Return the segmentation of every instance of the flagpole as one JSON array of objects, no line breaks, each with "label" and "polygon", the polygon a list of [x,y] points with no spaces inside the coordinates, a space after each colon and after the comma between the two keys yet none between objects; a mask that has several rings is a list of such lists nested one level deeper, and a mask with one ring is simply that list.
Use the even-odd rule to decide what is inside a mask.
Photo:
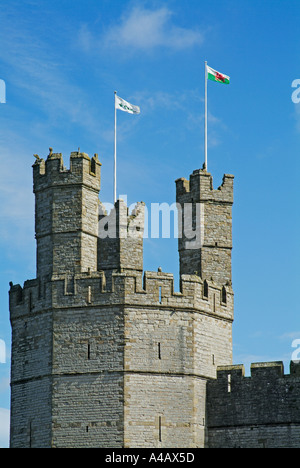
[{"label": "flagpole", "polygon": [[205,162],[204,167],[207,172],[207,61],[205,61]]},{"label": "flagpole", "polygon": [[117,130],[117,120],[116,97],[117,91],[114,92],[115,97],[114,102],[115,111],[114,130],[114,204],[116,203],[117,199],[117,189],[116,185],[117,167],[117,154],[116,156],[117,148],[117,138],[116,134]]}]

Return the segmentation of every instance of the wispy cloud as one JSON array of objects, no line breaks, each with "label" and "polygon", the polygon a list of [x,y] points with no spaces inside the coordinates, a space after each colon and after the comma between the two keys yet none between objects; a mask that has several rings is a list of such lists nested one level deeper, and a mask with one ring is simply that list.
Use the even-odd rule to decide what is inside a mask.
[{"label": "wispy cloud", "polygon": [[296,339],[300,339],[300,331],[291,331],[283,334],[278,338],[281,340],[288,341],[292,341]]},{"label": "wispy cloud", "polygon": [[105,49],[115,48],[119,50],[126,50],[131,52],[142,51],[150,51],[159,47],[163,47],[174,50],[183,50],[203,43],[203,33],[196,29],[189,29],[178,26],[173,22],[174,16],[173,12],[167,7],[163,7],[155,10],[151,10],[140,6],[135,6],[129,11],[123,13],[118,23],[111,25],[97,40],[87,25],[83,25],[80,31],[79,37],[82,47],[88,50],[95,47]]},{"label": "wispy cloud", "polygon": [[30,102],[29,108],[36,106],[40,116],[36,119],[31,115],[31,128],[38,122],[39,130],[48,133],[50,128],[78,124],[84,129],[97,134],[93,104],[86,89],[82,86],[76,85],[74,63],[63,50],[68,52],[72,51],[72,45],[69,39],[70,29],[66,28],[59,28],[57,23],[55,29],[55,40],[61,44],[60,48],[53,47],[53,41],[48,41],[49,35],[53,35],[53,31],[46,21],[36,23],[33,30],[31,19],[16,14],[17,6],[13,3],[7,11],[0,11],[0,19],[2,23],[0,31],[1,50],[0,57],[5,73],[3,77],[7,83],[7,106],[12,104],[9,94],[11,89],[15,93],[22,94],[25,103]]}]

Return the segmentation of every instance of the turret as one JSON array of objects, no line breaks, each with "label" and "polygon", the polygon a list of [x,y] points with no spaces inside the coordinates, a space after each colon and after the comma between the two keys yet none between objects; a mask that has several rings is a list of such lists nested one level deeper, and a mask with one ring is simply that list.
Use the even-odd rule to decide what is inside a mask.
[{"label": "turret", "polygon": [[36,156],[37,160],[33,166],[34,189],[36,204],[35,226],[37,245],[37,278],[49,278],[53,275],[81,273],[90,270],[97,271],[98,203],[98,199],[100,187],[100,163],[96,154],[91,160],[86,154],[79,151],[71,153],[69,170],[64,167],[61,153],[54,153],[50,147],[50,152],[46,161]]},{"label": "turret", "polygon": [[111,271],[135,270],[142,273],[143,269],[143,245],[144,223],[144,209],[145,207],[143,202],[139,202],[131,214],[123,200],[118,200],[108,216],[101,205],[99,212],[99,229],[98,252],[98,270]]},{"label": "turret", "polygon": [[183,178],[176,180],[176,199],[182,208],[179,214],[179,224],[182,235],[179,239],[180,274],[197,274],[204,280],[213,281],[220,286],[231,285],[232,278],[231,271],[232,225],[233,183],[234,176],[225,173],[222,184],[217,190],[213,189],[212,175],[204,170],[195,170],[188,181]]}]

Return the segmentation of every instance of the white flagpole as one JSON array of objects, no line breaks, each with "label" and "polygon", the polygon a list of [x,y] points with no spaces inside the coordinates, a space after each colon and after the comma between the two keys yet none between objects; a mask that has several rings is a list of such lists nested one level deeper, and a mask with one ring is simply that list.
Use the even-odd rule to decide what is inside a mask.
[{"label": "white flagpole", "polygon": [[206,171],[207,169],[207,61],[205,61],[205,163],[204,167]]},{"label": "white flagpole", "polygon": [[114,132],[114,204],[116,203],[117,199],[117,189],[116,184],[117,166],[117,154],[116,156],[117,148],[117,138],[116,134],[117,130],[117,116],[116,101],[116,97],[117,91],[114,92],[115,96],[115,100],[114,104],[115,108],[115,113]]}]

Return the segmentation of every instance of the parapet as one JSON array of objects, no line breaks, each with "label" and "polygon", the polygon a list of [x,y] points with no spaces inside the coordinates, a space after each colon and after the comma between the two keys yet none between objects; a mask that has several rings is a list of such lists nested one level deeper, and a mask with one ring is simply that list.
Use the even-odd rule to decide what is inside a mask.
[{"label": "parapet", "polygon": [[202,280],[196,275],[182,275],[181,280],[181,288],[179,292],[175,291],[173,274],[161,272],[155,272],[145,271],[144,274],[136,271],[127,270],[122,272],[107,272],[103,271],[82,273],[75,275],[54,275],[51,281],[32,280],[26,281],[23,288],[19,285],[11,284],[10,293],[10,305],[11,319],[27,316],[34,315],[47,309],[57,308],[111,306],[115,304],[121,305],[164,308],[175,310],[182,309],[189,310],[232,322],[233,318],[233,292],[229,286],[227,292],[227,303],[222,302],[222,289],[212,283],[206,289]]},{"label": "parapet", "polygon": [[35,154],[36,159],[33,169],[34,191],[35,193],[51,186],[60,186],[72,184],[83,184],[88,186],[99,192],[100,188],[100,170],[101,164],[96,153],[91,160],[86,153],[80,152],[79,148],[77,152],[72,152],[70,158],[70,170],[66,169],[63,162],[63,158],[61,153],[53,153],[52,147],[48,150],[50,151],[46,161]]},{"label": "parapet", "polygon": [[233,202],[233,184],[234,176],[230,174],[225,174],[223,177],[223,181],[220,187],[216,190],[213,189],[213,179],[211,174],[202,169],[196,170],[190,175],[189,181],[184,178],[180,178],[176,180],[176,195],[177,193],[176,201],[182,203],[208,201],[222,202],[232,204]]},{"label": "parapet", "polygon": [[279,361],[275,362],[270,362],[252,363],[250,368],[251,370],[251,377],[256,378],[260,378],[277,377],[275,376],[282,377],[284,374],[284,367],[283,362]]},{"label": "parapet", "polygon": [[[265,440],[268,446],[285,447],[299,446],[300,402],[300,362],[291,362],[290,374],[284,374],[283,362],[270,362],[252,363],[251,368],[251,376],[244,376],[244,365],[220,367],[217,370],[217,378],[208,381],[207,390],[207,416],[208,438],[210,442],[210,447],[259,447],[261,438]],[[296,441],[292,441],[289,437],[296,437]]]},{"label": "parapet", "polygon": [[296,376],[300,377],[300,361],[291,361],[290,364],[290,375],[295,376]]},{"label": "parapet", "polygon": [[245,369],[243,364],[239,364],[239,365],[218,366],[217,371],[217,379],[221,379],[225,378],[227,379],[228,374],[233,375],[239,377],[244,377],[245,375]]},{"label": "parapet", "polygon": [[256,383],[256,381],[260,379],[261,381],[270,379],[283,378],[288,378],[291,376],[300,376],[300,361],[290,361],[290,374],[284,374],[284,365],[282,361],[275,361],[273,362],[262,362],[252,363],[250,367],[251,374],[250,377],[245,377],[245,373],[244,365],[234,365],[222,366],[217,368],[217,380],[221,380],[230,374],[233,375],[239,375],[240,377],[244,377],[249,381],[249,379],[254,379]]}]

